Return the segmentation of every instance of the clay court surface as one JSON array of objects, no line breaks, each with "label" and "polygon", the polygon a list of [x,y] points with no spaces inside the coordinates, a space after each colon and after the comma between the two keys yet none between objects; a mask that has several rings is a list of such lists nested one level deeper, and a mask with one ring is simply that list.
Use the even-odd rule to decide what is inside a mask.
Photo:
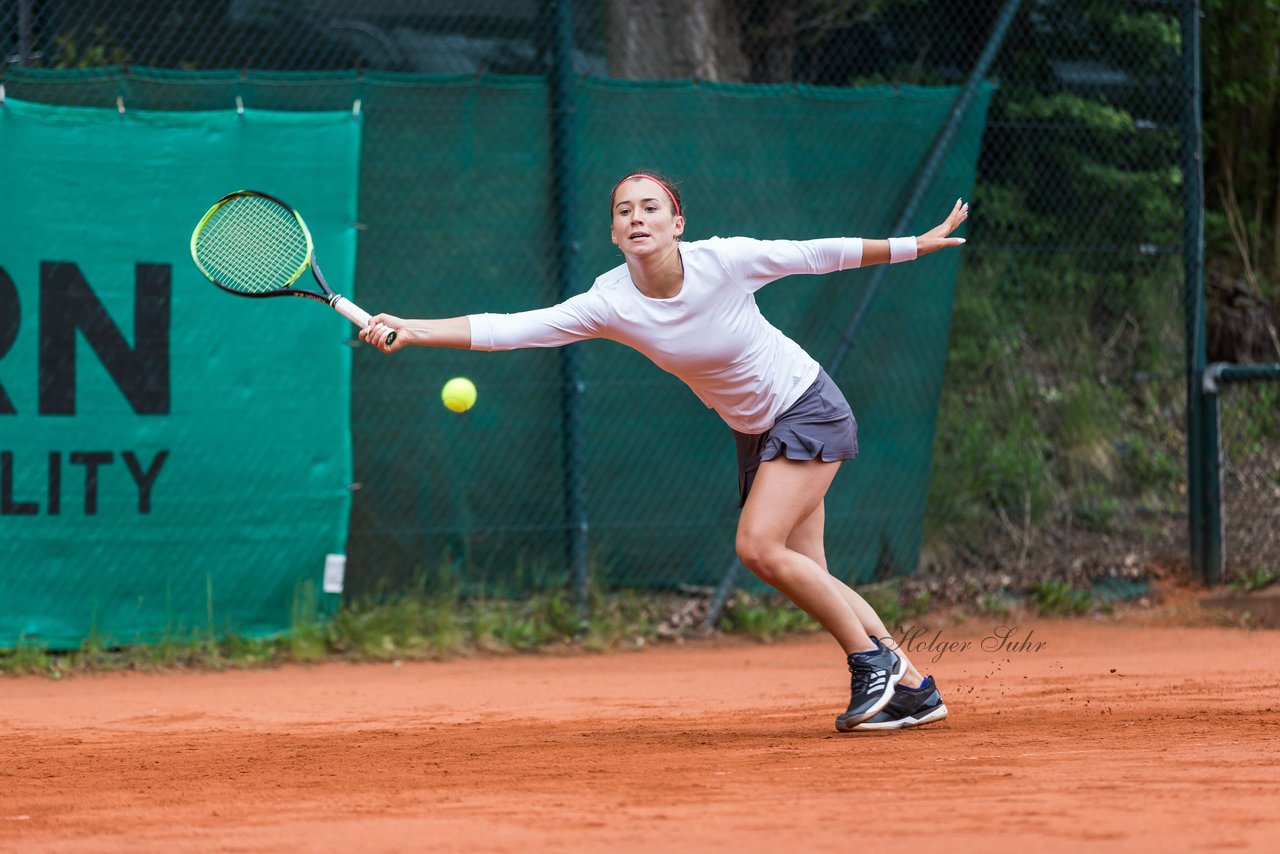
[{"label": "clay court surface", "polygon": [[825,636],[807,636],[768,645],[739,640],[694,642],[622,653],[524,656],[397,664],[330,664],[248,672],[80,675],[58,682],[38,677],[0,679],[0,849],[7,851],[849,851],[909,849],[934,851],[1157,850],[1274,850],[1280,829],[1280,632],[1206,627],[1136,627],[1096,621],[1025,621],[1009,642],[989,641],[997,623],[971,621],[914,639],[914,660],[938,677],[952,715],[946,722],[898,734],[838,735],[831,724],[848,696],[841,654]]}]

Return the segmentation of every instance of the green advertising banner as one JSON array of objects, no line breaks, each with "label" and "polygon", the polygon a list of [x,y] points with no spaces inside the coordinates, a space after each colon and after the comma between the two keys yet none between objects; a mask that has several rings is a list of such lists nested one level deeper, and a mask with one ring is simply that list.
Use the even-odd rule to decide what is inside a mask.
[{"label": "green advertising banner", "polygon": [[352,112],[177,112],[59,107],[7,99],[0,108],[0,163],[4,201],[0,208],[0,648],[31,643],[55,648],[187,638],[198,633],[266,635],[287,629],[299,609],[340,588],[350,502],[350,323],[318,303],[294,299],[249,300],[231,296],[203,280],[189,257],[193,225],[215,200],[233,189],[256,188],[284,199],[303,213],[328,280],[340,292],[353,297],[361,123]]}]

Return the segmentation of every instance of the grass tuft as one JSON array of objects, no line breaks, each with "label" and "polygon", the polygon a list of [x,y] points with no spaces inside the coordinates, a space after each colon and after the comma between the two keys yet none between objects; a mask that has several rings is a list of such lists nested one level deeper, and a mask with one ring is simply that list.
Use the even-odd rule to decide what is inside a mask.
[{"label": "grass tuft", "polygon": [[[151,641],[112,645],[95,631],[80,649],[56,652],[25,638],[12,650],[0,650],[0,673],[14,675],[45,675],[55,679],[72,673],[109,670],[242,669],[331,660],[376,661],[440,659],[473,654],[509,654],[567,648],[596,652],[700,636],[699,625],[674,619],[690,609],[689,596],[623,590],[607,594],[594,590],[586,616],[580,614],[571,596],[563,590],[542,591],[523,599],[461,598],[454,589],[432,590],[430,584],[398,597],[345,603],[334,615],[323,615],[314,586],[300,585],[292,598],[290,630],[275,636],[249,637],[227,629],[219,630],[211,607],[200,627],[169,626]],[[767,641],[820,628],[809,616],[778,596],[759,597],[738,593],[722,624],[721,631]]]},{"label": "grass tuft", "polygon": [[1030,592],[1032,601],[1038,613],[1045,617],[1079,616],[1089,612],[1094,605],[1091,592],[1077,589],[1068,583],[1057,580],[1049,580],[1035,583]]},{"label": "grass tuft", "polygon": [[792,633],[807,633],[820,629],[818,623],[810,616],[780,596],[755,597],[739,594],[729,606],[724,617],[722,627],[725,632],[741,634],[761,641],[771,641]]}]

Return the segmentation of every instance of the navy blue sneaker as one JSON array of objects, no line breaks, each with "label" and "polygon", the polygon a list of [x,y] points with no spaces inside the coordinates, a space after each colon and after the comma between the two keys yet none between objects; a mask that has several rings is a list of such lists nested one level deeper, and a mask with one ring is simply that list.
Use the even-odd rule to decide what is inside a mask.
[{"label": "navy blue sneaker", "polygon": [[855,726],[879,713],[890,701],[894,694],[895,687],[906,671],[907,661],[875,638],[871,638],[877,647],[874,651],[848,654],[848,663],[851,674],[851,699],[847,711],[836,718],[836,729],[842,732],[852,731]]},{"label": "navy blue sneaker", "polygon": [[945,719],[948,712],[933,677],[929,675],[918,688],[909,689],[899,685],[890,701],[880,712],[858,724],[854,729],[858,731],[899,729],[923,725]]}]

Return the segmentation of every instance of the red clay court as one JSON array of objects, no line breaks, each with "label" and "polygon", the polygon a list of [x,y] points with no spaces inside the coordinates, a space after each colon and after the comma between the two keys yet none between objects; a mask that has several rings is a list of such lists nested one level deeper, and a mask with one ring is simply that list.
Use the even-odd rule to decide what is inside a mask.
[{"label": "red clay court", "polygon": [[1280,820],[1280,632],[1226,628],[1144,627],[1089,620],[1047,621],[1032,618],[1010,639],[1026,647],[981,648],[997,623],[932,630],[914,641],[913,659],[939,679],[952,717],[910,732],[839,736],[832,725],[848,694],[840,653],[826,636],[801,637],[770,645],[730,640],[672,645],[631,653],[520,656],[397,664],[334,664],[245,672],[88,675],[57,682],[34,676],[0,681],[0,849],[26,852],[175,851],[841,851],[887,849],[897,834],[937,851],[1170,850],[1274,850]]}]

